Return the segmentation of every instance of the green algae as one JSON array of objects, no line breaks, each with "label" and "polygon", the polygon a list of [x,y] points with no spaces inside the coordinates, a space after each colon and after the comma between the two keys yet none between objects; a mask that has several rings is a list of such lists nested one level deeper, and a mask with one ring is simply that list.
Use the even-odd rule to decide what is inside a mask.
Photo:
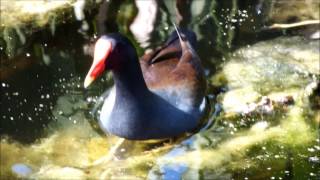
[{"label": "green algae", "polygon": [[[10,59],[22,53],[27,46],[28,42],[32,40],[32,36],[37,32],[44,30],[49,30],[54,36],[56,27],[68,23],[75,22],[76,20],[74,13],[75,0],[46,1],[20,1],[16,0],[12,1],[6,0],[2,0],[0,6],[1,11],[0,22],[0,39],[4,40],[4,43],[0,45],[5,48],[5,52],[6,56]],[[89,11],[95,8],[99,2],[95,2],[94,0],[89,0],[91,1],[86,1],[85,11]]]}]

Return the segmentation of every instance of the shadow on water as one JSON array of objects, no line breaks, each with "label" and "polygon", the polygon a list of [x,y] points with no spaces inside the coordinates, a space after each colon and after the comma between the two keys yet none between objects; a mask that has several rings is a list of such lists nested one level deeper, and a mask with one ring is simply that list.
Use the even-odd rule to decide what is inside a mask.
[{"label": "shadow on water", "polygon": [[[71,78],[81,77],[85,72],[90,63],[90,56],[83,55],[83,44],[87,42],[82,35],[78,33],[79,23],[72,24],[63,24],[56,27],[55,36],[48,30],[42,30],[33,34],[31,37],[28,37],[29,45],[25,45],[24,53],[12,59],[7,60],[3,59],[1,77],[2,86],[1,101],[1,133],[6,134],[24,142],[32,142],[42,136],[49,122],[56,120],[51,112],[55,105],[58,96],[67,93],[71,93],[75,89],[80,92],[80,87],[73,87],[68,83]],[[18,61],[23,61],[28,63],[20,65]]]}]

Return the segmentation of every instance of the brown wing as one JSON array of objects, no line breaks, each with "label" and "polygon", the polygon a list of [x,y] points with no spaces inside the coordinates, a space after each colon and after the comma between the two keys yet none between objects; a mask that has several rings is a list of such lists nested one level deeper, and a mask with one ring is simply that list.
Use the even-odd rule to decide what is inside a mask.
[{"label": "brown wing", "polygon": [[189,106],[198,107],[202,101],[205,95],[206,87],[206,83],[203,71],[200,60],[195,52],[192,48],[187,40],[181,41],[177,38],[173,40],[168,44],[154,51],[143,56],[140,60],[140,62],[144,78],[149,89],[156,92],[161,92],[165,99],[178,99],[178,101],[184,103]]}]

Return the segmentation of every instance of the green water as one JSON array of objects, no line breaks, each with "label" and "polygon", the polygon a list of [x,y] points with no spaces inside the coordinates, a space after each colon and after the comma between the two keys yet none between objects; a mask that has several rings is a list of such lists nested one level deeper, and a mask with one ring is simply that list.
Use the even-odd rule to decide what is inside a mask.
[{"label": "green water", "polygon": [[[209,86],[208,94],[212,102],[213,110],[209,118],[213,122],[207,128],[191,136],[162,142],[129,141],[103,134],[96,123],[96,115],[91,113],[101,94],[112,85],[112,78],[108,73],[87,90],[83,88],[83,80],[91,62],[90,50],[96,30],[94,19],[97,9],[87,12],[87,18],[81,21],[72,20],[66,15],[65,23],[61,23],[60,15],[46,27],[33,26],[40,29],[31,34],[27,26],[2,26],[0,39],[1,57],[1,142],[0,177],[5,179],[22,177],[36,179],[208,179],[320,179],[320,148],[319,125],[320,121],[319,102],[319,77],[320,47],[319,40],[314,40],[300,33],[301,29],[270,31],[264,30],[264,26],[273,21],[285,22],[285,13],[292,14],[296,7],[309,9],[302,15],[295,11],[296,16],[302,20],[312,17],[319,9],[311,10],[316,2],[284,2],[282,6],[291,8],[291,12],[276,13],[281,12],[281,6],[274,1],[267,3],[263,1],[254,3],[233,1],[218,2],[203,0],[198,0],[183,8],[190,9],[189,18],[183,19],[180,23],[196,32],[199,42],[196,49],[204,65]],[[167,1],[158,4],[154,24],[146,37],[140,37],[131,30],[130,25],[139,8],[128,1],[121,3],[114,3],[110,16],[119,8],[119,14],[111,22],[109,31],[114,31],[111,25],[116,24],[117,29],[132,39],[140,54],[161,44],[173,30],[172,21],[178,19],[174,1]],[[89,29],[82,28],[87,23]],[[139,26],[148,28],[145,24]]]}]

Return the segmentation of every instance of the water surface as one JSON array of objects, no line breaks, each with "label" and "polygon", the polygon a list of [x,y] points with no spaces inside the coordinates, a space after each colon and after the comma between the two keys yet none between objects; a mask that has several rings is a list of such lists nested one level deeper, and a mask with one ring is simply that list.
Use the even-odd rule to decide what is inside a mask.
[{"label": "water surface", "polygon": [[[306,2],[285,1],[280,5],[273,1],[266,5],[265,1],[249,2],[228,1],[222,2],[203,0],[194,1],[189,5],[179,6],[185,14],[180,22],[173,0],[164,2],[148,1],[137,1],[136,6],[129,1],[122,3],[112,2],[108,16],[112,17],[108,28],[109,32],[120,31],[132,39],[140,55],[162,43],[173,30],[172,21],[194,30],[198,37],[197,51],[205,68],[209,87],[208,94],[212,102],[213,111],[208,119],[213,122],[209,127],[194,135],[170,141],[160,142],[132,142],[102,133],[96,122],[96,111],[92,111],[99,102],[99,96],[113,85],[110,73],[103,76],[86,91],[83,87],[83,80],[91,62],[92,46],[98,31],[94,20],[98,10],[94,5],[81,16],[81,2],[77,4],[63,16],[55,15],[44,28],[33,20],[34,32],[30,32],[30,26],[25,18],[21,23],[2,25],[0,41],[1,51],[1,178],[27,177],[32,178],[84,179],[90,178],[131,179],[251,179],[320,179],[319,97],[319,40],[314,40],[301,31],[305,28],[266,31],[266,26],[276,20],[286,22],[285,16],[275,16],[281,10],[281,6],[295,8],[313,7],[316,3]],[[304,16],[297,14],[298,20],[305,20]],[[307,18],[314,18],[311,10]]]}]

